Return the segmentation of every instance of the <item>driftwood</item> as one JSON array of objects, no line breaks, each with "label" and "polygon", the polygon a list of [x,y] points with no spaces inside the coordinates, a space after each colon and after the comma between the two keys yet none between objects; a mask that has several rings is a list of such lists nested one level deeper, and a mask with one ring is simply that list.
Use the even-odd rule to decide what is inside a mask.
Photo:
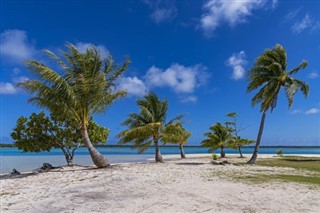
[{"label": "driftwood", "polygon": [[43,163],[42,167],[41,167],[32,171],[35,173],[38,173],[47,172],[53,169],[61,168],[63,167],[55,167],[48,163]]},{"label": "driftwood", "polygon": [[222,161],[217,161],[213,160],[212,163],[214,165],[222,165],[231,164],[227,161],[226,160],[221,162]]},{"label": "driftwood", "polygon": [[13,175],[20,175],[20,172],[15,169],[14,168],[10,174]]}]

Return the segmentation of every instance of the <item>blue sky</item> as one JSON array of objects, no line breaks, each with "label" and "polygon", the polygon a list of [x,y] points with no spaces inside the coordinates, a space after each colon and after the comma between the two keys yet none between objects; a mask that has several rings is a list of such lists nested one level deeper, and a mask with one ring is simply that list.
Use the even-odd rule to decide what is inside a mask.
[{"label": "blue sky", "polygon": [[56,52],[68,42],[75,44],[80,50],[84,50],[91,44],[97,45],[104,57],[111,54],[117,63],[123,62],[128,55],[132,61],[128,69],[117,83],[119,88],[128,90],[128,96],[111,106],[105,114],[95,116],[96,122],[111,129],[110,143],[116,143],[115,134],[125,128],[119,124],[126,119],[127,114],[138,110],[135,101],[149,91],[155,91],[160,97],[169,99],[169,111],[168,118],[186,113],[188,122],[185,126],[192,134],[189,143],[196,146],[203,139],[203,135],[213,123],[226,121],[225,114],[234,111],[239,114],[238,121],[245,128],[240,134],[244,137],[256,140],[261,114],[258,106],[252,108],[250,101],[254,94],[246,94],[246,78],[247,70],[252,67],[256,58],[267,48],[272,48],[278,43],[282,44],[287,50],[289,69],[295,67],[304,59],[309,62],[308,67],[295,76],[309,83],[311,95],[305,100],[300,93],[296,94],[293,107],[289,110],[285,95],[281,93],[275,110],[267,115],[262,145],[320,145],[320,1],[276,1],[259,0],[225,1],[217,0],[195,1],[167,1],[163,0],[147,1],[106,1],[98,0],[88,1],[80,0],[76,1],[2,0],[0,9],[1,57],[0,71],[1,75],[0,87],[1,99],[1,124],[0,135],[1,143],[10,142],[10,135],[19,116],[28,116],[33,112],[38,112],[42,110],[27,103],[29,95],[15,88],[16,83],[31,77],[22,61],[28,59],[40,60],[54,67],[40,51],[47,49]]}]

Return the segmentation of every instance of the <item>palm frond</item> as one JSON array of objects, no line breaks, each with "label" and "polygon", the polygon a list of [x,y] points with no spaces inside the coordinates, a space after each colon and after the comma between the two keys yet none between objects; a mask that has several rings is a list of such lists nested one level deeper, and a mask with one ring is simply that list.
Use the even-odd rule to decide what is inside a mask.
[{"label": "palm frond", "polygon": [[293,69],[288,72],[289,75],[292,75],[298,72],[302,69],[305,69],[307,67],[308,63],[308,62],[304,60],[304,61],[301,62],[297,67]]},{"label": "palm frond", "polygon": [[276,106],[279,92],[282,87],[284,87],[286,95],[288,99],[289,106],[290,108],[293,102],[293,97],[299,87],[306,98],[309,91],[309,88],[306,83],[296,79],[294,80],[290,75],[297,73],[301,69],[305,68],[307,66],[307,62],[303,61],[299,66],[288,72],[286,71],[287,65],[287,57],[285,48],[278,43],[273,49],[267,49],[257,58],[254,66],[249,70],[248,75],[248,81],[247,92],[251,92],[259,88],[259,90],[252,99],[252,105],[260,103],[260,110],[263,111],[270,109],[273,110]]}]

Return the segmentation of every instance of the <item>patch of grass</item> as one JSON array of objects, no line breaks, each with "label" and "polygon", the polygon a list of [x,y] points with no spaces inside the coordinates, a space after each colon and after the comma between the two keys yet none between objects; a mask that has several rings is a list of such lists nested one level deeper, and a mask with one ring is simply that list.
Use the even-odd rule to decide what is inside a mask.
[{"label": "patch of grass", "polygon": [[264,175],[258,174],[259,175],[242,176],[238,176],[234,179],[245,180],[256,183],[262,183],[268,181],[274,181],[293,182],[300,183],[311,184],[316,185],[320,187],[320,176],[309,176],[297,175],[277,174]]},{"label": "patch of grass", "polygon": [[283,157],[275,158],[263,158],[257,160],[256,164],[262,166],[277,167],[290,168],[297,169],[293,174],[283,174],[280,170],[275,173],[271,174],[267,174],[269,170],[254,170],[253,174],[247,175],[249,174],[243,175],[238,175],[234,176],[235,179],[248,181],[256,183],[263,183],[267,181],[276,181],[291,182],[308,184],[312,184],[313,186],[320,187],[320,157],[308,157],[288,156]]},{"label": "patch of grass", "polygon": [[267,166],[286,167],[298,169],[302,169],[311,171],[318,172],[320,173],[320,158],[318,157],[306,157],[288,156],[284,156],[286,157],[274,158],[258,159],[256,163],[257,163],[257,165]]}]

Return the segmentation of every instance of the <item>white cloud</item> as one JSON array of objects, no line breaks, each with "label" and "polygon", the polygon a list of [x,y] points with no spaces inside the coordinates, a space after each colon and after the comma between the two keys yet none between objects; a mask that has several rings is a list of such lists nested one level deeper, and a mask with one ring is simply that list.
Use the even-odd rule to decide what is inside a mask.
[{"label": "white cloud", "polygon": [[289,112],[291,114],[298,114],[302,113],[302,110],[300,109],[296,109]]},{"label": "white cloud", "polygon": [[314,71],[315,72],[311,72],[308,76],[308,78],[313,79],[315,79],[319,77],[319,74],[318,73]]},{"label": "white cloud", "polygon": [[13,80],[16,84],[17,83],[27,81],[30,79],[24,76],[17,76],[19,77],[14,77]]},{"label": "white cloud", "polygon": [[300,12],[301,8],[298,8],[298,9],[291,11],[285,16],[285,20],[283,21],[288,21],[295,18],[298,14]]},{"label": "white cloud", "polygon": [[242,52],[232,54],[232,56],[230,56],[227,62],[227,65],[231,67],[233,70],[232,76],[231,76],[233,80],[238,80],[244,77],[245,72],[244,65],[246,65],[247,64],[245,52],[244,51],[240,51]]},{"label": "white cloud", "polygon": [[164,0],[144,0],[146,1],[142,1],[150,7],[152,11],[150,16],[152,20],[156,23],[160,23],[162,22],[169,21],[175,18],[177,14],[177,10],[174,4],[174,1]]},{"label": "white cloud", "polygon": [[278,0],[272,0],[272,4],[271,2],[272,5],[271,5],[273,9],[277,7],[278,5]]},{"label": "white cloud", "polygon": [[[203,7],[204,11],[205,11],[201,18],[200,23],[201,26],[207,36],[211,35],[217,27],[223,23],[227,23],[231,26],[234,26],[239,23],[245,22],[247,21],[247,17],[251,16],[253,11],[259,9],[265,5],[267,1],[265,0],[245,0],[237,1],[215,0],[208,0]],[[272,1],[272,5],[276,6],[275,5],[277,1]]]},{"label": "white cloud", "polygon": [[17,90],[15,86],[11,83],[4,82],[0,82],[0,94],[13,94],[17,93]]},{"label": "white cloud", "polygon": [[306,111],[305,114],[309,115],[310,114],[316,114],[320,113],[320,109],[315,108],[311,108],[311,109]]},{"label": "white cloud", "polygon": [[302,32],[304,30],[308,28],[311,28],[313,26],[313,22],[308,14],[307,13],[303,19],[296,22],[294,24],[291,28],[291,29],[293,33],[297,33],[297,34]]},{"label": "white cloud", "polygon": [[26,32],[21,30],[7,30],[3,32],[2,32],[0,38],[1,36],[0,50],[1,56],[3,56],[16,62],[22,62],[23,60],[30,59],[36,54],[36,51],[33,45],[29,41]]},{"label": "white cloud", "polygon": [[21,72],[19,68],[16,67],[12,69],[14,76],[12,78],[13,83],[5,82],[0,82],[0,94],[15,94],[19,92],[20,90],[15,85],[16,83],[23,82],[28,80],[30,79],[24,76],[19,76],[17,75]]},{"label": "white cloud", "polygon": [[184,103],[190,103],[188,102],[195,103],[197,100],[197,96],[191,95],[189,96],[188,96],[181,98],[181,102]]},{"label": "white cloud", "polygon": [[175,18],[176,10],[172,8],[159,8],[155,10],[154,10],[151,15],[151,18],[157,23],[163,22],[167,20],[171,20],[174,16]]},{"label": "white cloud", "polygon": [[[88,49],[90,49],[93,45],[94,44],[90,43],[79,42],[75,44],[75,46],[78,50],[79,51],[83,53],[84,52]],[[102,59],[106,59],[109,55],[110,54],[107,48],[103,45],[94,45],[98,50]]]},{"label": "white cloud", "polygon": [[193,93],[196,87],[198,87],[206,83],[207,77],[208,79],[208,74],[205,72],[206,68],[201,65],[196,65],[188,67],[178,64],[172,64],[170,67],[164,70],[155,66],[150,67],[145,76],[146,84],[150,87],[169,87],[177,93]]},{"label": "white cloud", "polygon": [[133,76],[135,77],[121,77],[118,82],[117,85],[117,89],[120,90],[127,90],[128,95],[137,96],[139,97],[144,95],[148,92],[148,88],[146,86],[144,82],[137,77]]}]

